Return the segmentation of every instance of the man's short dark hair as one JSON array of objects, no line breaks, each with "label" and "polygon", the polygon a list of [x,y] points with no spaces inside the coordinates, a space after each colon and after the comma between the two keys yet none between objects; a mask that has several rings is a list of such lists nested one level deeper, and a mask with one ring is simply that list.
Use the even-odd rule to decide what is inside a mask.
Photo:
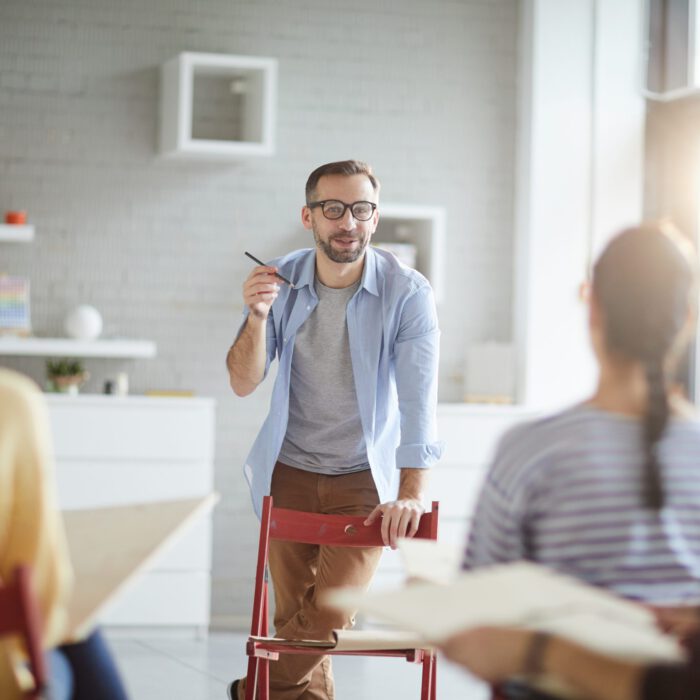
[{"label": "man's short dark hair", "polygon": [[346,176],[359,175],[365,175],[369,180],[376,194],[380,188],[380,184],[373,171],[371,166],[364,162],[356,160],[345,160],[325,164],[318,167],[310,174],[306,182],[305,193],[307,204],[314,200],[316,188],[321,177],[328,175],[342,175]]}]

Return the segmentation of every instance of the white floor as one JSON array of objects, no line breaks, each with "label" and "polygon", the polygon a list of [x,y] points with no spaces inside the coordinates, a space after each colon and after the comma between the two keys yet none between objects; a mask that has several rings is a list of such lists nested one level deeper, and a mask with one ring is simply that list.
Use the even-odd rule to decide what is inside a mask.
[{"label": "white floor", "polygon": [[[132,700],[226,700],[226,685],[234,678],[244,675],[246,663],[244,634],[212,633],[208,638],[196,639],[172,637],[135,637],[111,634],[107,631],[108,638],[129,691]],[[420,667],[395,658],[371,659],[360,657],[337,657],[333,659],[336,682],[336,695],[338,700],[388,700],[420,697]],[[442,659],[438,665],[437,695],[439,700],[485,700],[488,696],[485,687]]]}]

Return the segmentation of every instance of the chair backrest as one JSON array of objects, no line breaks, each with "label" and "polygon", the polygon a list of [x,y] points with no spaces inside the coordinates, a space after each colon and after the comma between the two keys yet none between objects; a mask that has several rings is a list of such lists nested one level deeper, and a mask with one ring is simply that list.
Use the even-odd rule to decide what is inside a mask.
[{"label": "chair backrest", "polygon": [[13,579],[0,585],[0,637],[12,635],[19,636],[24,643],[31,667],[35,685],[34,689],[28,693],[28,697],[39,698],[47,683],[47,668],[42,646],[41,618],[38,603],[31,586],[31,574],[28,566],[19,566],[15,569]]},{"label": "chair backrest", "polygon": [[[274,507],[272,496],[265,496],[263,501],[251,630],[251,634],[265,636],[267,632],[267,585],[265,579],[268,548],[270,539],[283,540],[311,544],[357,547],[384,546],[381,531],[381,518],[377,519],[371,526],[364,526],[365,516],[352,516],[317,514]],[[438,527],[439,505],[437,501],[432,501],[431,510],[423,514],[415,537],[425,539],[437,539]]]},{"label": "chair backrest", "polygon": [[[364,526],[365,516],[347,516],[310,513],[274,507],[271,497],[265,497],[270,499],[269,535],[271,539],[283,540],[311,544],[319,544],[354,547],[383,546],[381,531],[381,517],[370,526]],[[432,502],[432,510],[423,514],[415,538],[436,539],[438,523],[438,502]],[[266,513],[263,508],[263,521]]]}]

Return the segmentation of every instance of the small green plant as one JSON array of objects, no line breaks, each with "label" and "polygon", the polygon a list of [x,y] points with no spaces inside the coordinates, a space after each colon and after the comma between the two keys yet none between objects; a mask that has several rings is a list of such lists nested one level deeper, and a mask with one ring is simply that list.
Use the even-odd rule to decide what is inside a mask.
[{"label": "small green plant", "polygon": [[89,379],[89,373],[85,371],[82,361],[73,359],[60,359],[58,360],[48,360],[46,364],[47,378],[47,391],[73,394],[77,394],[81,385]]},{"label": "small green plant", "polygon": [[48,360],[46,364],[47,374],[49,378],[56,377],[70,377],[83,375],[85,371],[82,361],[74,359],[60,359],[58,360]]}]

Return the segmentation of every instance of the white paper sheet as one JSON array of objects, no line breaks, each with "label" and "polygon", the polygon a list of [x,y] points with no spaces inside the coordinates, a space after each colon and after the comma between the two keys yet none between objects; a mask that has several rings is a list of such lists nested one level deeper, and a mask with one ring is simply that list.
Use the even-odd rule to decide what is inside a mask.
[{"label": "white paper sheet", "polygon": [[453,544],[431,540],[411,538],[400,538],[397,543],[407,578],[437,583],[448,583],[452,581],[459,575],[463,549]]},{"label": "white paper sheet", "polygon": [[341,609],[362,611],[404,629],[417,633],[427,640],[438,642],[461,630],[481,625],[508,625],[553,631],[593,649],[627,659],[640,661],[659,660],[677,661],[683,658],[683,653],[676,641],[658,630],[651,612],[636,604],[538,565],[526,562],[518,562],[462,573],[450,584],[422,583],[411,584],[396,590],[368,594],[359,589],[338,589],[330,593],[326,602]]}]

